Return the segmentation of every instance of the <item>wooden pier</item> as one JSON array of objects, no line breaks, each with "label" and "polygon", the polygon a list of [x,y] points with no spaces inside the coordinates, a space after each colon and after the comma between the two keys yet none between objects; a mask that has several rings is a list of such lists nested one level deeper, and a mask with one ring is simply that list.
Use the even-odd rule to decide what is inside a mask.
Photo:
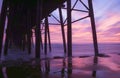
[{"label": "wooden pier", "polygon": [[[47,47],[47,43],[49,43],[49,49],[51,52],[51,42],[50,33],[49,29],[50,25],[48,17],[50,17],[51,13],[58,8],[59,10],[59,17],[61,18],[57,18],[54,16],[59,22],[59,24],[61,27],[64,50],[65,57],[67,56],[70,60],[72,57],[72,23],[82,20],[87,19],[85,18],[90,18],[92,32],[93,38],[94,52],[95,56],[94,63],[97,63],[98,58],[97,57],[99,53],[98,50],[97,36],[96,31],[94,15],[92,0],[88,0],[88,5],[86,4],[81,0],[76,0],[76,2],[72,5],[74,5],[73,7],[71,6],[72,2],[71,1],[73,0],[3,0],[2,7],[0,15],[0,57],[2,52],[4,32],[6,31],[6,36],[4,48],[4,55],[7,55],[8,47],[10,44],[11,43],[20,48],[23,49],[27,47],[28,51],[28,55],[29,54],[31,53],[32,35],[32,30],[36,31],[35,32],[35,54],[36,58],[41,58],[41,51],[43,48],[43,40],[41,30],[42,32],[42,26],[40,25],[44,24],[44,53],[46,56],[48,52]],[[72,21],[72,11],[75,11],[73,10],[88,13],[88,16],[83,17],[78,19],[79,20]],[[88,10],[86,11],[78,9],[74,9],[75,5],[76,7],[77,2],[79,2]],[[63,19],[62,10],[62,9],[66,9],[67,12],[67,17],[65,21]],[[67,26],[67,40],[66,38],[65,31],[64,27]],[[5,24],[6,20],[8,21],[7,24],[7,28],[5,31]],[[65,5],[64,3],[66,2],[67,4]],[[67,24],[64,22],[67,21]],[[69,65],[71,65],[70,63]],[[65,7],[66,5],[66,8]]]}]

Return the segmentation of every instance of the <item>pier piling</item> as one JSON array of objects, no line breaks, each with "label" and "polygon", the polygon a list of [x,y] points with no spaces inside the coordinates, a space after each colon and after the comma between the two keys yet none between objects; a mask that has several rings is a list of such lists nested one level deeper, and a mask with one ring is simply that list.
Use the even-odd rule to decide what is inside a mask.
[{"label": "pier piling", "polygon": [[3,41],[4,31],[6,18],[7,12],[7,0],[3,0],[2,7],[1,8],[0,21],[0,58],[1,56],[2,49]]}]

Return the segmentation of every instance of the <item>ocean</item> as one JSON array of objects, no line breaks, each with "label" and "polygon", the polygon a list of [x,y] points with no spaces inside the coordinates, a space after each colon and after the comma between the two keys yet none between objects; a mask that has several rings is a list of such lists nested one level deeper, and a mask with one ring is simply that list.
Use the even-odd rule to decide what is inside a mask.
[{"label": "ocean", "polygon": [[[72,53],[73,51],[72,55],[75,56],[90,55],[94,55],[94,48],[93,44],[73,44],[72,47]],[[113,54],[120,53],[120,43],[100,43],[99,45],[98,43],[99,53],[106,54]],[[55,56],[63,56],[64,55],[63,44],[52,44],[52,55]]]},{"label": "ocean", "polygon": [[[81,56],[93,56],[94,54],[94,49],[93,44],[73,44],[72,47],[72,56],[78,57]],[[32,52],[29,57],[28,53],[27,50],[27,49],[24,51],[17,48],[13,47],[8,50],[8,56],[5,56],[5,58],[2,51],[2,59],[6,58],[9,59],[14,59],[18,58],[29,59],[30,56],[30,58],[34,58],[35,56],[35,48],[33,44]],[[120,54],[120,43],[101,43],[98,45],[99,49],[99,53],[104,54]],[[52,48],[52,51],[50,52],[48,47],[48,52],[47,56],[50,57],[63,57],[64,55],[64,53],[63,44],[51,44]],[[44,52],[44,48],[41,52],[41,57],[45,57]]]}]

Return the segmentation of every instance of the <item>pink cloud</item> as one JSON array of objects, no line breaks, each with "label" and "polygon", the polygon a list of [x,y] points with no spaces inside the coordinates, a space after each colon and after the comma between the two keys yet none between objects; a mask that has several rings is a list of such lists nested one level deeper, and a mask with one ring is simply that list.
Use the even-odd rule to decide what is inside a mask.
[{"label": "pink cloud", "polygon": [[[120,15],[116,13],[117,14],[111,13],[109,13],[109,14],[105,16],[105,18],[100,20],[100,22],[98,22],[97,30],[99,31],[98,34],[98,41],[101,42],[120,42],[119,33],[118,32],[120,29],[120,25],[118,25],[119,23],[117,22],[120,22]],[[115,24],[118,23],[117,25]]]},{"label": "pink cloud", "polygon": [[[105,42],[103,43],[107,42],[105,43],[112,42],[120,42],[120,33],[118,32],[120,28],[120,26],[118,22],[120,21],[120,17],[119,13],[113,14],[115,13],[109,12],[111,13],[106,13],[106,15],[105,15],[99,19],[96,19],[96,25],[98,40],[98,42],[103,42],[101,43]],[[91,26],[89,18],[86,19],[72,24],[72,29],[73,29],[72,31],[73,43],[92,43],[93,39],[92,38]],[[58,43],[62,43],[62,39],[61,30],[60,26],[50,26],[51,36],[52,42]],[[65,33],[67,36],[67,27],[65,27]],[[75,16],[74,19],[78,19],[77,18],[76,16],[79,14],[74,15],[76,14],[73,15]],[[117,28],[117,33],[116,31]]]},{"label": "pink cloud", "polygon": [[114,27],[115,26],[111,26],[120,21],[120,15],[118,14],[111,14],[104,17],[107,17],[103,19],[101,19],[98,23],[97,30],[99,31],[100,30],[105,31],[110,29]]}]

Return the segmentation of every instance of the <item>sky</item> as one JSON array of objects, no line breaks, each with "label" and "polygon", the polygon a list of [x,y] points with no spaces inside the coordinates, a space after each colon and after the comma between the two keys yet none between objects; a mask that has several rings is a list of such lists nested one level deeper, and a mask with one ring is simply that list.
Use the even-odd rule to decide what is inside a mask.
[{"label": "sky", "polygon": [[[120,0],[93,0],[93,4],[95,19],[96,27],[98,42],[101,43],[120,43],[120,4],[119,6]],[[91,28],[90,19],[88,18],[83,20],[72,24],[72,33],[73,43],[92,43],[93,41],[92,36],[92,32]],[[54,43],[62,43],[62,39],[61,30],[60,26],[52,25],[50,26],[51,40]],[[78,12],[74,11],[72,11],[72,21],[76,20],[87,15],[87,13]],[[88,10],[82,6],[80,2],[79,1],[75,7],[77,9]],[[53,23],[57,23],[58,22],[51,17],[49,17],[49,22]],[[58,10],[57,10],[52,13],[52,14],[56,16],[58,19],[59,17]],[[63,17],[65,20],[66,16],[66,10],[62,10],[63,14]],[[0,9],[1,11],[2,0],[0,0]],[[87,5],[86,1],[88,0],[83,0],[83,3],[84,1],[86,5]],[[75,0],[72,0],[72,5],[73,5]],[[66,29],[67,29],[65,26],[65,32],[67,32]]]},{"label": "sky", "polygon": [[[96,27],[98,42],[101,43],[120,43],[120,4],[119,6],[120,0],[93,0],[93,4],[95,19]],[[92,32],[91,28],[90,19],[88,18],[83,20],[72,24],[72,29],[73,29],[72,31],[73,43],[92,43],[93,41],[92,36]],[[51,26],[51,34],[53,42],[62,42],[62,38],[60,34],[61,32],[60,26]],[[87,14],[88,13],[72,12],[72,19],[73,21],[82,17],[86,16]],[[82,7],[80,3],[79,2],[76,6],[77,9],[80,8],[84,10],[86,9]],[[63,9],[63,15],[66,19],[66,13]],[[58,15],[58,14],[57,10],[55,13],[54,11],[54,15]],[[83,0],[83,1],[87,2],[84,0]],[[66,27],[65,28],[66,30]]]}]

